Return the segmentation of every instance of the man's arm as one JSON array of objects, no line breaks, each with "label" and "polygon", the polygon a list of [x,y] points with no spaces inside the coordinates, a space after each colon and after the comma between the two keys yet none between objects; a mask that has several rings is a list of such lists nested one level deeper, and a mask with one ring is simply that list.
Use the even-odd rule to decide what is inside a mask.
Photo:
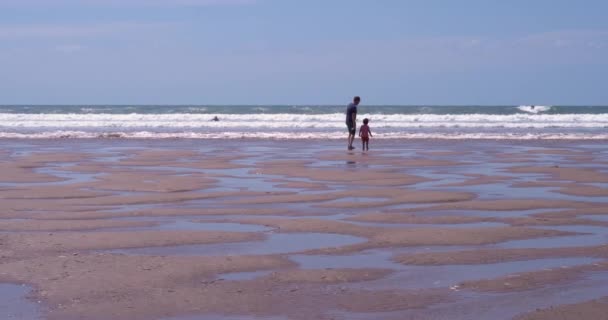
[{"label": "man's arm", "polygon": [[353,112],[351,116],[353,125],[357,126],[356,125],[356,119],[357,113],[355,112],[357,111]]}]

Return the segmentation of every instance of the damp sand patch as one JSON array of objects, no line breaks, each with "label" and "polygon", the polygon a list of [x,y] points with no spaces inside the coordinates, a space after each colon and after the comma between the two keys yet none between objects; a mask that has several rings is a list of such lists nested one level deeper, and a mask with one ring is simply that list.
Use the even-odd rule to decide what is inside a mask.
[{"label": "damp sand patch", "polygon": [[467,265],[495,263],[530,260],[533,259],[545,259],[562,258],[579,257],[602,258],[608,257],[608,247],[602,245],[600,246],[572,247],[506,249],[494,247],[478,248],[470,250],[443,252],[428,252],[406,253],[397,254],[393,257],[393,261],[407,265]]},{"label": "damp sand patch", "polygon": [[361,243],[348,245],[335,248],[328,248],[308,251],[309,254],[344,254],[379,248],[429,246],[489,245],[511,240],[566,236],[577,234],[571,232],[551,230],[516,227],[459,228],[450,228],[444,226],[440,228],[390,228],[368,227],[342,221],[338,221],[318,219],[280,219],[260,218],[256,219],[239,219],[234,222],[271,226],[283,232],[299,233],[303,232],[332,233],[365,237],[368,241]]},{"label": "damp sand patch", "polygon": [[536,229],[543,230],[554,230],[572,233],[577,233],[578,235],[567,236],[563,237],[552,237],[510,241],[502,243],[499,246],[503,248],[554,248],[577,247],[603,245],[608,244],[608,227],[580,225],[576,226],[535,226]]},{"label": "damp sand patch", "polygon": [[[55,319],[111,317],[115,319],[151,318],[161,315],[166,316],[221,314],[238,316],[255,314],[260,317],[285,315],[309,318],[324,314],[331,310],[344,310],[350,312],[369,312],[407,310],[414,308],[424,308],[445,300],[446,292],[428,291],[380,291],[348,288],[348,284],[379,279],[390,274],[390,270],[367,269],[329,270],[294,270],[276,271],[269,275],[250,280],[216,281],[218,275],[222,274],[289,267],[291,263],[279,257],[257,256],[210,257],[158,257],[111,255],[106,254],[62,258],[49,257],[0,265],[3,277],[26,279],[42,290],[37,292],[44,300],[52,312],[48,313]],[[252,311],[250,301],[257,301]],[[130,297],[110,300],[109,297]],[[24,268],[25,264],[33,267]]]},{"label": "damp sand patch", "polygon": [[463,282],[459,284],[459,288],[481,292],[494,292],[499,293],[531,290],[545,287],[551,285],[563,283],[564,284],[573,282],[586,276],[586,275],[595,273],[602,276],[605,281],[608,268],[607,262],[596,262],[592,264],[565,266],[528,272],[524,272],[491,279],[468,281]]},{"label": "damp sand patch", "polygon": [[150,231],[128,232],[69,232],[47,233],[16,233],[0,234],[0,241],[5,249],[20,257],[28,257],[40,255],[51,255],[59,253],[76,253],[82,251],[158,247],[164,247],[194,244],[212,244],[245,241],[251,241],[264,239],[264,234],[258,233],[229,232],[193,231]]},{"label": "damp sand patch", "polygon": [[548,286],[531,290],[501,293],[485,292],[481,293],[464,290],[453,291],[452,296],[453,300],[430,306],[422,310],[409,310],[397,312],[369,313],[352,313],[340,312],[333,314],[335,317],[347,319],[369,320],[374,319],[399,320],[406,319],[439,319],[462,320],[478,319],[511,320],[515,319],[520,320],[588,319],[600,319],[606,312],[606,306],[600,301],[605,301],[605,289],[608,284],[608,279],[593,276],[565,284]]},{"label": "damp sand patch", "polygon": [[542,198],[540,199],[515,199],[479,200],[464,201],[444,204],[421,208],[415,208],[409,211],[435,211],[458,210],[483,211],[518,211],[544,209],[561,209],[593,208],[593,207],[599,205],[595,203],[576,201],[552,200],[547,200]]},{"label": "damp sand patch", "polygon": [[564,181],[569,181],[583,183],[604,183],[608,182],[608,173],[600,172],[596,170],[585,168],[559,167],[558,166],[549,166],[545,167],[518,167],[509,169],[510,172],[519,174],[532,173],[544,174],[553,179],[553,180]]},{"label": "damp sand patch", "polygon": [[131,218],[117,219],[114,221],[127,221],[144,223],[148,223],[150,225],[138,226],[123,226],[107,231],[212,231],[235,232],[268,232],[274,230],[271,228],[260,225],[235,223],[229,222],[220,222],[200,220],[193,221],[191,217],[167,217],[163,218],[159,217],[155,218],[151,217],[141,217],[139,218]]},{"label": "damp sand patch", "polygon": [[252,254],[256,255],[283,254],[313,250],[345,246],[365,242],[366,239],[348,235],[317,233],[295,233],[291,234],[268,234],[265,240],[241,243],[229,243],[213,245],[188,245],[157,247],[116,250],[110,251],[113,253],[144,255],[190,255],[199,256],[231,255]]},{"label": "damp sand patch", "polygon": [[457,285],[463,282],[484,279],[493,279],[519,273],[530,272],[539,270],[556,269],[585,265],[602,261],[602,259],[586,258],[560,258],[558,259],[544,259],[509,262],[491,264],[463,265],[421,266],[413,266],[403,265],[399,271],[390,276],[380,280],[366,283],[367,288],[386,289],[412,289],[435,288],[449,288]]},{"label": "damp sand patch", "polygon": [[28,219],[8,220],[0,220],[0,232],[27,232],[70,231],[98,230],[102,229],[123,228],[139,228],[150,227],[155,224],[154,222],[138,221],[123,221],[101,220],[32,220]]}]

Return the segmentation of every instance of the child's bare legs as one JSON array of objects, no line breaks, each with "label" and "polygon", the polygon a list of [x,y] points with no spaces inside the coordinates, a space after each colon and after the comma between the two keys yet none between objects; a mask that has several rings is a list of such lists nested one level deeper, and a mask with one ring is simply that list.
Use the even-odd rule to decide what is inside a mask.
[{"label": "child's bare legs", "polygon": [[366,139],[362,139],[362,151],[369,150],[369,141]]}]

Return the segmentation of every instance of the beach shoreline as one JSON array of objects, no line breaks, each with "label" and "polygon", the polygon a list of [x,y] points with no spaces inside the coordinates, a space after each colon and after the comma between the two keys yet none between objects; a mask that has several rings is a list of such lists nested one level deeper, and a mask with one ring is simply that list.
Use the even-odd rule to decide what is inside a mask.
[{"label": "beach shoreline", "polygon": [[605,286],[608,282],[608,211],[604,211],[608,198],[608,147],[603,140],[438,140],[372,139],[369,153],[360,151],[360,140],[355,140],[356,151],[347,152],[345,139],[341,140],[267,140],[261,139],[223,140],[173,139],[0,139],[0,196],[4,207],[0,214],[0,284],[24,284],[31,288],[28,298],[41,304],[16,305],[10,312],[34,315],[42,319],[181,319],[188,316],[206,316],[221,319],[248,318],[331,319],[469,319],[474,315],[489,319],[551,319],[554,311],[536,311],[557,307],[564,314],[589,303],[596,310],[607,311]]}]

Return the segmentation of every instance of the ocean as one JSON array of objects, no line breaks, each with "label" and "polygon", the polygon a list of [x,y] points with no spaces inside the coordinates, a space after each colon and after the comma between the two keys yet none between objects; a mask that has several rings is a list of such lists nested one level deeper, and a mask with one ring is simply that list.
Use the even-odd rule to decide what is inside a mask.
[{"label": "ocean", "polygon": [[[0,138],[38,139],[43,138],[124,138],[166,139],[171,138],[225,139],[261,138],[266,139],[346,139],[345,116],[346,105],[293,106],[289,105],[231,106],[198,105],[184,106],[159,105],[121,106],[84,105],[48,106],[0,105]],[[608,139],[608,106],[386,106],[360,105],[359,110],[359,125],[363,118],[369,118],[374,139],[508,139],[521,140],[544,139],[593,140]],[[211,121],[216,116],[220,121]]]}]

